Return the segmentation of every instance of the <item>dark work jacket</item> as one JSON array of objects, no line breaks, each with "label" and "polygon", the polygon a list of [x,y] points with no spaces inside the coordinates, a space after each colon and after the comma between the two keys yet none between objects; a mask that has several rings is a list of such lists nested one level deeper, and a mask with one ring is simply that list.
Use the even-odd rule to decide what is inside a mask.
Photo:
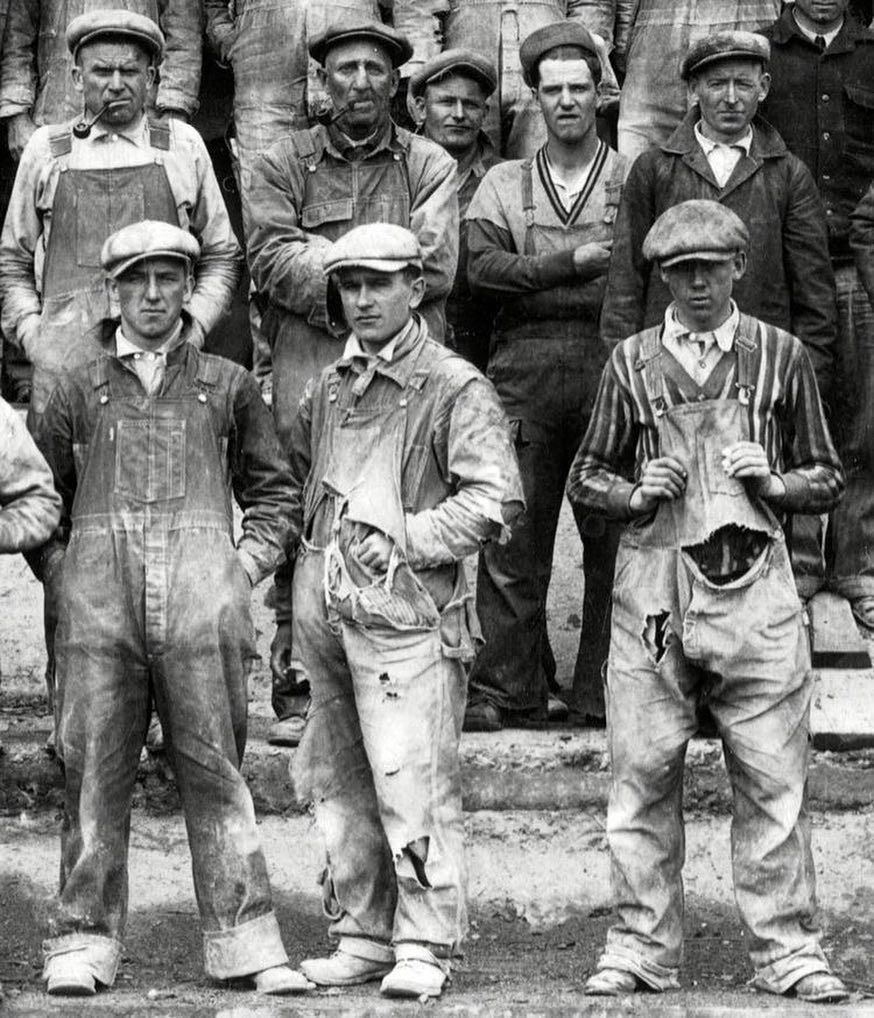
[{"label": "dark work jacket", "polygon": [[623,190],[614,235],[614,242],[601,321],[601,333],[611,347],[644,328],[658,324],[672,298],[657,269],[642,257],[643,240],[659,214],[689,198],[717,200],[736,213],[749,228],[750,240],[746,275],[735,285],[734,296],[741,310],[796,335],[807,346],[823,394],[830,388],[836,320],[835,283],[828,253],[825,215],[813,179],[801,160],[789,152],[777,131],[760,116],[753,120],[754,135],[749,156],[743,155],[723,189],[718,186],[705,154],[693,132],[701,112],[696,105],[665,144],[644,153],[633,163]]},{"label": "dark work jacket", "polygon": [[799,29],[789,6],[777,22],[761,33],[771,39],[771,90],[761,110],[780,133],[790,151],[803,160],[812,174],[823,199],[828,230],[829,248],[833,261],[848,264],[853,260],[849,245],[850,216],[874,178],[874,34],[849,17],[828,48],[822,53]]}]

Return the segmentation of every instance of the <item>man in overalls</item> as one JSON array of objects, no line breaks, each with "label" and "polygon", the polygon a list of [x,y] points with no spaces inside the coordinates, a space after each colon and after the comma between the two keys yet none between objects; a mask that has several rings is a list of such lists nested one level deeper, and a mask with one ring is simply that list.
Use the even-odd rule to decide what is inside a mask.
[{"label": "man in overalls", "polygon": [[[468,209],[469,281],[473,292],[500,301],[487,368],[511,421],[529,510],[507,545],[487,545],[481,556],[476,602],[486,642],[471,677],[471,701],[465,721],[467,729],[494,731],[505,725],[543,724],[547,717],[548,688],[555,688],[555,664],[548,642],[545,611],[556,529],[567,472],[585,428],[607,353],[598,335],[598,319],[624,174],[624,161],[596,137],[595,114],[600,67],[589,33],[575,21],[540,28],[523,42],[521,55],[525,76],[543,111],[549,138],[533,160],[504,162],[487,172]],[[618,535],[600,519],[579,511],[576,522],[584,547],[585,592],[572,704],[581,720],[603,724],[602,663],[606,660],[613,561]]]},{"label": "man in overalls", "polygon": [[[62,840],[61,885],[45,947],[45,975],[50,995],[87,995],[113,983],[121,956],[127,905],[127,860],[131,799],[154,691],[185,813],[208,975],[216,980],[243,978],[262,993],[291,993],[307,989],[306,979],[287,968],[256,828],[251,796],[239,769],[246,738],[248,668],[256,652],[249,606],[251,588],[281,561],[292,509],[291,478],[254,378],[231,361],[199,352],[189,336],[194,322],[182,306],[191,293],[198,244],[186,229],[149,220],[126,227],[107,239],[100,258],[121,317],[101,323],[99,357],[71,371],[50,397],[39,438],[65,506],[57,538],[43,552],[45,569],[61,573],[57,639],[59,752],[64,761],[66,806]],[[233,546],[232,492],[243,510],[242,538]]]},{"label": "man in overalls", "polygon": [[[460,218],[464,217],[475,193],[487,170],[500,161],[494,148],[481,127],[497,83],[497,71],[486,59],[470,49],[450,49],[432,58],[411,76],[409,87],[411,100],[423,135],[443,147],[457,162],[456,185]],[[481,296],[474,298],[468,285],[466,230],[462,225],[459,237],[459,258],[454,284],[446,302],[447,344],[485,372],[489,343],[495,310],[494,304]]]},{"label": "man in overalls", "polygon": [[328,865],[322,877],[324,904],[338,948],[330,958],[305,960],[300,968],[318,986],[348,985],[383,978],[382,993],[400,997],[440,996],[466,928],[465,873],[458,745],[477,626],[461,560],[501,534],[520,511],[522,495],[506,419],[493,388],[473,366],[430,338],[427,322],[416,313],[425,293],[422,249],[411,231],[392,225],[364,225],[351,230],[328,251],[324,266],[338,290],[350,334],[341,357],[308,385],[288,442],[297,504],[294,521],[300,539],[290,587],[286,572],[277,573],[277,645],[294,646],[311,683],[311,704],[295,767],[300,794],[313,801],[317,823],[326,842]]},{"label": "man in overalls", "polygon": [[147,217],[172,223],[192,232],[203,248],[189,307],[193,319],[190,340],[198,346],[226,309],[239,279],[241,256],[205,147],[197,131],[177,119],[159,123],[143,111],[164,50],[164,38],[156,23],[139,14],[99,9],[75,18],[67,28],[67,44],[74,58],[73,82],[85,105],[81,125],[41,126],[31,138],[22,157],[0,242],[0,290],[3,296],[3,334],[16,339],[35,366],[29,425],[35,429],[54,385],[72,369],[90,359],[89,329],[110,312],[100,264],[101,245],[114,230]]},{"label": "man in overalls", "polygon": [[733,284],[744,274],[749,232],[737,215],[714,200],[690,200],[661,214],[646,237],[644,249],[674,296],[660,324],[630,337],[616,348],[604,372],[590,426],[571,470],[568,491],[574,503],[626,523],[616,561],[607,696],[612,785],[607,822],[614,898],[619,915],[586,993],[609,996],[677,987],[683,947],[683,760],[700,705],[708,706],[722,740],[734,798],[732,857],[735,895],[747,933],[756,989],[814,1002],[837,1001],[849,996],[823,955],[816,918],[815,877],[806,804],[812,676],[807,637],[780,521],[786,514],[827,512],[843,490],[843,474],[828,432],[811,363],[798,338],[741,312],[731,298]]}]

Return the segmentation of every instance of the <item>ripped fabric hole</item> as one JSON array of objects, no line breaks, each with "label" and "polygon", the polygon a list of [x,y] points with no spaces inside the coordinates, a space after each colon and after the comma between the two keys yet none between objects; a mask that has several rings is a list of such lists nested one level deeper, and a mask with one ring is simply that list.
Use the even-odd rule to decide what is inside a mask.
[{"label": "ripped fabric hole", "polygon": [[425,869],[429,848],[429,839],[426,835],[408,843],[402,850],[401,855],[407,858],[413,867],[416,879],[422,888],[431,890],[431,884],[427,877]]},{"label": "ripped fabric hole", "polygon": [[654,615],[647,616],[642,635],[644,646],[657,665],[661,664],[668,650],[668,637],[670,633],[670,612],[662,612]]}]

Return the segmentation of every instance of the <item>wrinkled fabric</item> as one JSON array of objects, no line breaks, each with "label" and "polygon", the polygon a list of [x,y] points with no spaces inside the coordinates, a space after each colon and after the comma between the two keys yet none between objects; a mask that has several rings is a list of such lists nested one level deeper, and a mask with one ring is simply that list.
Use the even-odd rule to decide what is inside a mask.
[{"label": "wrinkled fabric", "polygon": [[[480,556],[476,603],[486,643],[471,674],[471,701],[491,701],[506,710],[545,714],[549,686],[555,682],[554,665],[546,628],[546,600],[557,524],[568,471],[589,419],[607,350],[599,338],[597,326],[604,276],[583,282],[573,265],[573,248],[586,243],[610,243],[621,193],[624,163],[616,154],[599,146],[600,168],[587,199],[569,223],[554,207],[535,163],[516,161],[503,163],[489,171],[468,209],[471,290],[500,303],[487,369],[510,419],[528,507],[507,545],[486,545]],[[585,584],[580,641],[574,673],[573,702],[585,713],[604,716],[601,673],[609,637],[609,600],[618,529],[582,512],[574,514],[583,547]],[[527,174],[534,208],[526,214]]]},{"label": "wrinkled fabric", "polygon": [[[65,796],[60,895],[52,911],[47,956],[62,944],[89,947],[89,937],[121,945],[127,910],[127,861],[131,800],[153,692],[183,803],[203,932],[206,970],[214,979],[241,976],[287,961],[273,914],[265,863],[258,839],[251,797],[239,768],[245,745],[248,670],[256,649],[249,605],[251,585],[277,564],[287,539],[290,479],[254,380],[230,361],[199,354],[185,341],[171,351],[159,394],[147,397],[133,368],[109,353],[74,373],[57,388],[46,412],[42,442],[64,501],[70,532],[61,567],[59,619],[56,637],[58,748],[65,765]],[[234,549],[231,486],[244,509],[243,537]],[[106,966],[98,979],[113,981]]]},{"label": "wrinkled fabric", "polygon": [[[606,58],[613,31],[613,0],[523,0],[511,3],[504,0],[448,0],[443,25],[444,48],[463,47],[473,49],[492,63],[498,72],[498,87],[484,122],[484,129],[496,150],[512,158],[531,156],[546,139],[545,123],[530,88],[523,82],[518,48],[528,35],[544,26],[566,20],[578,21],[609,44],[602,60],[602,87],[611,92],[619,88]],[[395,0],[396,11],[400,0]]]},{"label": "wrinkled fabric", "polygon": [[618,128],[618,145],[620,153],[631,161],[648,149],[666,143],[686,114],[688,109],[687,85],[680,77],[680,64],[693,44],[712,33],[728,30],[756,31],[772,23],[780,14],[781,0],[616,0],[616,50],[626,69],[621,95]]},{"label": "wrinkled fabric", "polygon": [[23,417],[4,400],[0,399],[0,553],[20,552],[36,548],[50,538],[60,519],[61,501],[53,485],[51,471],[26,428]]},{"label": "wrinkled fabric", "polygon": [[[44,126],[33,135],[22,156],[0,241],[0,292],[3,298],[2,327],[7,336],[16,336],[23,317],[42,312],[43,270],[54,222],[54,203],[63,170],[123,169],[154,164],[156,157],[147,116],[116,139],[112,133],[96,127],[87,139],[72,138],[70,154],[52,156],[52,139],[60,129]],[[228,308],[241,274],[241,254],[206,148],[196,130],[175,120],[169,122],[169,150],[158,153],[175,203],[178,226],[189,231],[200,241],[202,251],[195,270],[195,289],[188,308],[207,334]],[[100,214],[106,216],[112,208],[105,205],[94,210],[93,228],[102,223],[107,230],[112,224],[96,218]],[[107,313],[104,304],[93,319],[81,326],[88,329]],[[138,218],[145,218],[145,204]]]},{"label": "wrinkled fabric", "polygon": [[[72,58],[65,41],[66,27],[73,18],[88,11],[107,7],[105,0],[12,0],[0,64],[0,119],[28,112],[37,125],[57,124],[80,115],[82,110],[81,94],[74,90],[71,75]],[[112,6],[147,16],[160,25],[166,40],[165,56],[159,70],[159,84],[148,105],[161,109],[181,110],[190,115],[197,110],[201,68],[201,16],[199,3],[188,0],[114,0]]]},{"label": "wrinkled fabric", "polygon": [[452,287],[457,264],[458,218],[454,160],[439,146],[391,124],[364,154],[353,158],[338,131],[319,126],[280,140],[257,161],[249,202],[254,218],[248,241],[249,266],[256,289],[270,301],[261,325],[272,347],[274,366],[273,414],[284,445],[308,378],[315,376],[342,352],[339,340],[348,331],[330,302],[322,263],[331,243],[357,225],[384,221],[407,227],[418,237],[423,254],[426,295],[421,311],[436,339],[443,339],[445,299]]},{"label": "wrinkled fabric", "polygon": [[753,120],[754,137],[749,157],[741,157],[725,187],[719,189],[706,157],[693,135],[699,112],[696,106],[666,143],[639,156],[628,174],[616,222],[615,237],[601,321],[601,333],[612,346],[644,328],[660,323],[671,297],[656,268],[642,257],[642,242],[656,218],[669,207],[688,199],[716,199],[741,217],[750,233],[746,273],[735,285],[734,298],[741,310],[794,334],[804,343],[813,362],[824,398],[828,399],[831,383],[836,318],[834,278],[829,258],[823,207],[811,175],[800,159],[788,152],[780,136],[761,117]]},{"label": "wrinkled fabric", "polygon": [[824,202],[831,258],[837,267],[853,260],[849,245],[850,216],[874,176],[874,35],[849,17],[824,53],[798,29],[791,8],[787,8],[777,22],[762,33],[771,41],[771,88],[761,108],[764,116],[777,129],[789,148],[809,168]]}]

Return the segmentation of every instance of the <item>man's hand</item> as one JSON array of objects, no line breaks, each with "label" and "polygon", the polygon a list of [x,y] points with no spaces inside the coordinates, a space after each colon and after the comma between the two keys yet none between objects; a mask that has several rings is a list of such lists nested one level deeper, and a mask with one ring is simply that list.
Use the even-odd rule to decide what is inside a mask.
[{"label": "man's hand", "polygon": [[8,149],[13,160],[19,161],[25,146],[37,129],[29,113],[21,113],[7,119]]},{"label": "man's hand", "polygon": [[378,531],[373,530],[354,546],[354,555],[363,566],[378,572],[383,572],[387,570],[390,557],[393,546],[393,542],[385,535]]},{"label": "man's hand", "polygon": [[629,500],[629,509],[633,515],[642,515],[652,510],[661,501],[673,501],[681,498],[686,488],[687,472],[681,463],[673,457],[667,456],[648,461],[645,465],[640,479]]},{"label": "man's hand", "polygon": [[758,442],[740,441],[724,449],[722,455],[722,465],[727,475],[743,480],[750,491],[764,498],[780,497],[785,491],[785,485],[781,478],[773,474],[765,450]]},{"label": "man's hand", "polygon": [[606,273],[609,265],[612,247],[612,241],[608,241],[588,243],[578,246],[573,253],[574,266],[578,274],[585,279],[591,279]]},{"label": "man's hand", "polygon": [[34,351],[38,345],[41,318],[39,314],[33,313],[20,320],[17,326],[17,337],[18,343],[31,362],[34,362]]}]

